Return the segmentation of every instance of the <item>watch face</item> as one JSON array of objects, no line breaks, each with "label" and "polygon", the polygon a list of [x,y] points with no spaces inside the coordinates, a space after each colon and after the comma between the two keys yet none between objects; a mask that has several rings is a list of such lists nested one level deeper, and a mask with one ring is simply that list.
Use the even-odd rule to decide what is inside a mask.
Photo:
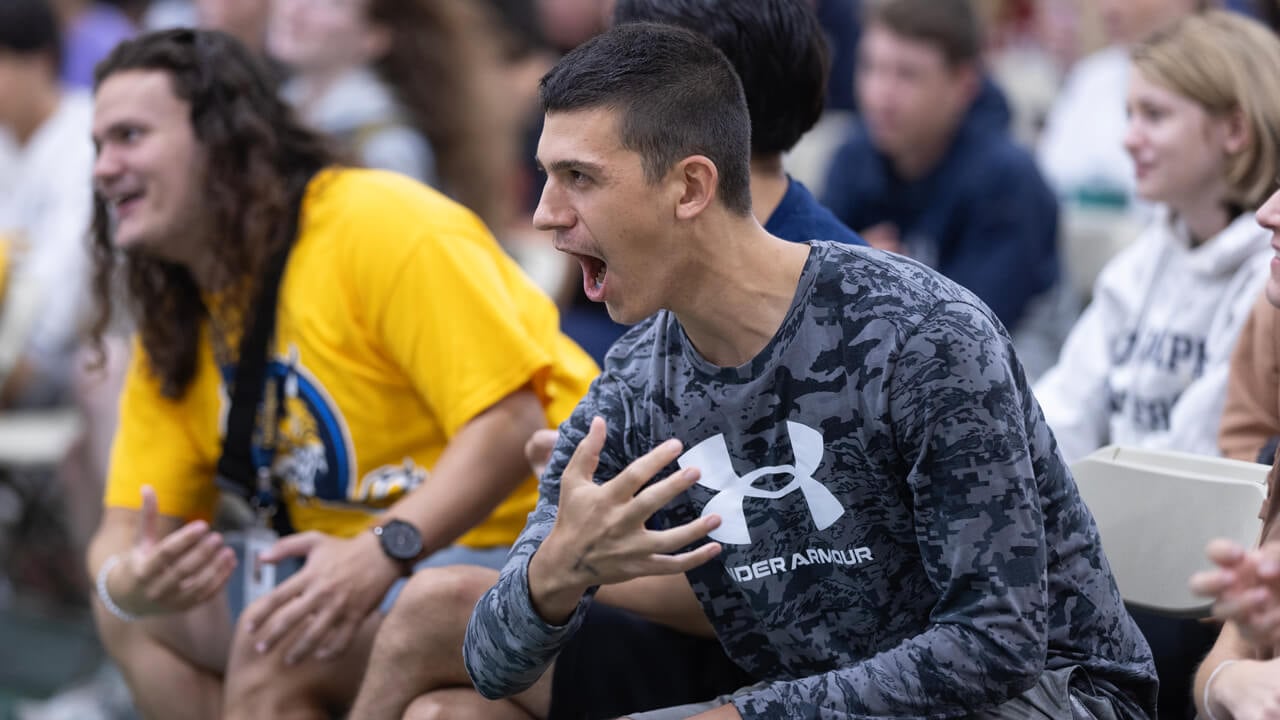
[{"label": "watch face", "polygon": [[397,520],[393,520],[382,526],[380,534],[382,545],[386,553],[391,557],[398,560],[415,560],[422,549],[422,541],[421,536],[417,529],[405,522]]}]

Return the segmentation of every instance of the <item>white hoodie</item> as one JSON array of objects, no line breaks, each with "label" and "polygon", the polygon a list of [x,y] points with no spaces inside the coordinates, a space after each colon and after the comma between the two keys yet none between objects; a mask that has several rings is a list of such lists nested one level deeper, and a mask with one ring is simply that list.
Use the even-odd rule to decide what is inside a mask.
[{"label": "white hoodie", "polygon": [[9,276],[4,298],[0,298],[0,379],[23,356],[30,360],[38,375],[22,389],[19,405],[37,405],[63,399],[70,386],[73,360],[89,299],[89,268],[88,236],[93,207],[92,180],[94,149],[91,142],[92,100],[88,94],[79,91],[64,93],[55,111],[18,151],[13,169],[15,183],[5,192],[0,192],[0,237],[9,238]]},{"label": "white hoodie", "polygon": [[1033,388],[1066,461],[1073,462],[1107,443],[1217,455],[1217,431],[1222,411],[1231,352],[1241,328],[1268,275],[1271,256],[1270,233],[1258,225],[1252,212],[1240,215],[1225,230],[1193,249],[1185,226],[1162,207],[1137,241],[1110,261],[1097,278],[1093,300],[1067,337],[1057,365],[1046,373]]}]

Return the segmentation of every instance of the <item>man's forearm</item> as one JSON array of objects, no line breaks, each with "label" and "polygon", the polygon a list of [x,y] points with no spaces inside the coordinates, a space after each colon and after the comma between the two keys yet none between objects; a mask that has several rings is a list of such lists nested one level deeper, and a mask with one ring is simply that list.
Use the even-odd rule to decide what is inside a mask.
[{"label": "man's forearm", "polygon": [[530,473],[523,452],[524,444],[533,433],[547,424],[538,396],[529,390],[522,390],[508,396],[464,425],[449,442],[426,481],[388,509],[384,517],[402,519],[416,526],[422,534],[425,554],[430,554],[452,544],[457,538],[483,521]]},{"label": "man's forearm", "polygon": [[562,557],[557,551],[553,529],[552,535],[547,538],[529,560],[527,572],[528,594],[532,608],[543,620],[552,625],[563,625],[569,618],[590,585],[577,581],[567,558]]},{"label": "man's forearm", "polygon": [[536,508],[524,532],[513,547],[512,554],[497,583],[478,602],[468,626],[464,643],[464,663],[475,687],[485,698],[496,699],[510,696],[529,688],[540,677],[581,622],[581,601],[562,626],[548,623],[533,606],[528,587],[529,563],[554,524],[556,507],[543,500]]}]

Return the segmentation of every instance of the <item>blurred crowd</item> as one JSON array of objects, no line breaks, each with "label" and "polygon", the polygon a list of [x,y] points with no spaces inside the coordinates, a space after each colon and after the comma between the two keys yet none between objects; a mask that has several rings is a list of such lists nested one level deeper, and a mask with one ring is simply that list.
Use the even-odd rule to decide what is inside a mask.
[{"label": "blurred crowd", "polygon": [[[1280,171],[1280,50],[1259,40],[1249,65],[1209,58],[1190,68],[1183,49],[1147,42],[1185,16],[1219,7],[1276,29],[1280,4],[1265,0],[972,0],[976,33],[944,12],[880,16],[868,25],[861,0],[799,0],[812,6],[826,39],[822,67],[788,66],[813,78],[812,113],[770,138],[755,113],[769,101],[746,88],[753,124],[752,191],[760,223],[792,192],[810,192],[847,229],[878,250],[906,255],[953,279],[979,297],[1005,325],[1064,458],[1072,462],[1109,443],[1270,461],[1280,429],[1232,445],[1220,437],[1238,336],[1271,309],[1263,298],[1280,210],[1267,204]],[[89,242],[91,228],[112,222],[95,205],[94,68],[122,41],[150,31],[189,26],[226,31],[265,61],[279,94],[305,125],[326,135],[344,163],[393,171],[426,183],[470,209],[559,311],[561,330],[601,365],[608,349],[626,330],[589,298],[576,262],[554,251],[551,234],[532,227],[544,176],[533,158],[544,121],[538,109],[538,82],[560,56],[609,27],[616,10],[609,0],[0,0],[0,433],[64,433],[48,457],[0,457],[0,612],[44,604],[59,618],[86,613],[94,582],[83,569],[87,547],[97,529],[137,313],[158,310],[121,305],[104,317],[100,298],[125,295],[126,278],[94,272],[96,255],[112,251]],[[1161,717],[1190,717],[1193,672],[1215,641],[1216,626],[1139,616],[1161,670]],[[50,698],[24,698],[14,711],[23,718],[135,718],[117,672],[106,668],[74,678]]]}]

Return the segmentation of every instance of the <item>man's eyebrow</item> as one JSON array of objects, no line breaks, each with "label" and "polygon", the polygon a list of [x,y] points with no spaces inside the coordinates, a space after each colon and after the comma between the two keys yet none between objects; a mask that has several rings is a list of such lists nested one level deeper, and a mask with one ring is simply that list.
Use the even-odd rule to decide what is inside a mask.
[{"label": "man's eyebrow", "polygon": [[603,175],[603,167],[597,164],[585,161],[568,159],[552,161],[549,165],[544,166],[540,159],[535,158],[538,168],[545,172],[563,172],[576,170],[586,172],[590,174]]}]

